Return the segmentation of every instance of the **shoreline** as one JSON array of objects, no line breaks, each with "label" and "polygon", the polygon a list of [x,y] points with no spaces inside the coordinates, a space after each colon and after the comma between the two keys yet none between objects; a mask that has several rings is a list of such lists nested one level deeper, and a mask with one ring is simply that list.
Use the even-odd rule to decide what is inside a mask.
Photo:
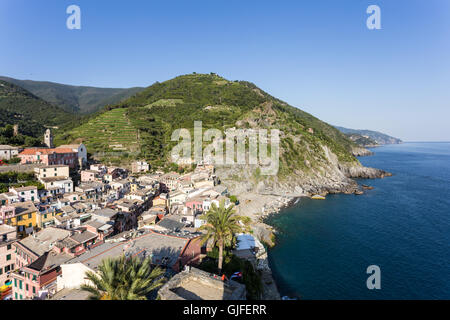
[{"label": "shoreline", "polygon": [[[277,230],[267,223],[268,218],[281,211],[297,205],[301,198],[317,195],[325,196],[329,194],[347,194],[362,195],[367,186],[360,184],[359,179],[374,179],[392,176],[392,174],[383,170],[363,166],[360,162],[356,163],[340,163],[335,155],[325,149],[326,154],[329,164],[323,167],[326,173],[322,174],[309,175],[300,171],[283,180],[255,180],[251,167],[221,168],[216,168],[216,174],[232,194],[238,195],[239,203],[235,208],[238,215],[246,216],[251,219],[252,235],[265,245],[266,251],[275,246]],[[263,299],[281,299],[277,285],[273,279],[271,270],[268,264],[268,256],[261,261],[267,265],[263,276],[269,280],[262,284],[269,294],[263,294]],[[370,150],[361,148],[360,157],[375,154]]]},{"label": "shoreline", "polygon": [[[277,244],[276,239],[277,230],[271,225],[267,223],[267,220],[284,210],[294,207],[301,202],[302,198],[310,198],[314,194],[304,193],[303,194],[293,195],[280,195],[266,194],[268,195],[258,194],[260,198],[275,197],[275,202],[273,198],[270,202],[270,207],[267,208],[265,203],[261,208],[261,214],[257,216],[256,222],[253,227],[264,228],[266,233],[263,233],[263,237],[257,235],[258,239],[264,244],[267,257],[267,271],[269,274],[265,277],[269,277],[275,288],[278,299],[282,299],[278,285],[272,276],[272,272],[268,260],[269,250]],[[339,190],[327,190],[327,186],[318,187],[325,190],[319,194],[327,195],[330,194],[337,194],[358,195],[362,194],[361,189],[366,189],[363,184],[360,185],[356,179],[362,179],[366,180],[379,179],[392,176],[392,174],[383,170],[364,167],[362,167],[363,169],[359,172],[355,174],[350,171],[346,172],[349,174],[349,178],[353,180],[355,184],[350,192],[347,186]],[[370,153],[359,157],[375,155],[371,150]],[[378,173],[375,176],[371,170],[377,170]],[[267,232],[270,234],[268,240],[267,236]],[[371,172],[368,175],[367,172]]]}]

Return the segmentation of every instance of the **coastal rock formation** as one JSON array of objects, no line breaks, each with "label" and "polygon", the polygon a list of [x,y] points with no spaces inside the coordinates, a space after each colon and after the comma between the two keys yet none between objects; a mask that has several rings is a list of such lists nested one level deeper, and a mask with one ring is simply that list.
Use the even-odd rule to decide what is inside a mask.
[{"label": "coastal rock formation", "polygon": [[374,154],[373,152],[365,148],[361,147],[355,147],[352,149],[352,153],[355,157],[370,156]]},{"label": "coastal rock formation", "polygon": [[378,178],[382,178],[390,176],[392,176],[392,174],[383,170],[372,168],[365,167],[361,166],[354,166],[350,167],[342,166],[340,169],[347,177],[352,178],[374,179]]}]

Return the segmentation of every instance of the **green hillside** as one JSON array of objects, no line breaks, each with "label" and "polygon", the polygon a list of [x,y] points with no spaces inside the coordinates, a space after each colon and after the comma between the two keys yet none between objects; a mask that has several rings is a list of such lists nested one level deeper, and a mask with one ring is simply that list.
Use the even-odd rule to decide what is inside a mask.
[{"label": "green hillside", "polygon": [[402,140],[377,131],[368,130],[356,129],[350,129],[342,127],[336,126],[337,129],[343,133],[347,135],[353,135],[351,134],[359,135],[363,137],[371,140],[375,142],[375,144],[383,145],[386,144],[399,144],[403,142]]},{"label": "green hillside", "polygon": [[82,86],[74,86],[56,83],[40,81],[20,80],[7,77],[0,77],[0,80],[6,81],[21,87],[29,91],[36,96],[69,112],[84,114],[93,113],[104,107],[105,105],[117,103],[137,93],[144,89],[139,87],[125,89],[119,88],[102,88]]},{"label": "green hillside", "polygon": [[185,128],[192,130],[195,121],[202,121],[204,130],[210,128],[225,129],[233,127],[240,128],[257,128],[278,129],[282,132],[281,146],[282,150],[280,174],[288,174],[295,170],[312,170],[314,165],[327,160],[322,146],[326,146],[335,153],[341,162],[358,162],[350,153],[354,143],[338,130],[314,117],[275,98],[264,92],[251,83],[243,81],[229,81],[214,74],[191,74],[178,77],[162,83],[156,83],[121,103],[106,108],[103,112],[84,122],[81,126],[61,133],[57,138],[62,142],[82,141],[87,144],[90,152],[99,152],[106,146],[121,141],[128,152],[133,152],[137,148],[139,152],[135,157],[143,157],[156,166],[162,166],[167,163],[170,151],[176,143],[169,140],[174,129]]},{"label": "green hillside", "polygon": [[[39,98],[22,88],[10,83],[0,80],[0,127],[5,127],[8,125],[19,125],[19,132],[23,135],[40,139],[47,127],[61,126],[75,119],[73,115]],[[19,142],[12,144],[22,144]],[[2,141],[3,144],[8,141]]]},{"label": "green hillside", "polygon": [[366,136],[360,135],[362,134],[352,133],[348,133],[344,135],[348,136],[347,137],[358,145],[362,147],[371,147],[380,145],[377,142]]},{"label": "green hillside", "polygon": [[75,141],[80,137],[79,141],[83,141],[86,145],[89,151],[94,152],[105,152],[124,151],[135,152],[140,150],[140,146],[138,140],[138,131],[130,122],[127,115],[127,109],[123,108],[118,108],[107,112],[101,113],[97,116],[93,117],[86,121],[81,125],[67,132],[57,136],[55,139],[56,144],[62,143],[69,138]]}]

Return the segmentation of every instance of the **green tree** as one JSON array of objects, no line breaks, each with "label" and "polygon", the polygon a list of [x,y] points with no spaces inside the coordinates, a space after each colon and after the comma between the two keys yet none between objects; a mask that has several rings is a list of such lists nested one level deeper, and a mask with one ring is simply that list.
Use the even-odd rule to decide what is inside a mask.
[{"label": "green tree", "polygon": [[210,210],[205,215],[200,218],[207,223],[200,227],[200,230],[204,230],[207,232],[201,237],[201,242],[204,243],[211,239],[214,241],[214,246],[217,246],[219,250],[218,261],[218,267],[219,275],[222,271],[223,259],[223,253],[224,247],[232,244],[235,234],[249,231],[249,224],[250,220],[248,217],[240,216],[235,214],[234,206],[231,206],[225,209],[224,201],[221,201],[219,207],[218,207],[213,203]]},{"label": "green tree", "polygon": [[80,286],[82,290],[92,293],[89,298],[93,300],[147,300],[147,295],[152,291],[161,286],[165,280],[162,276],[164,272],[160,267],[152,268],[150,257],[143,260],[137,257],[127,258],[124,256],[113,259],[107,259],[103,260],[96,273],[90,271],[86,272],[86,277],[92,284]]}]

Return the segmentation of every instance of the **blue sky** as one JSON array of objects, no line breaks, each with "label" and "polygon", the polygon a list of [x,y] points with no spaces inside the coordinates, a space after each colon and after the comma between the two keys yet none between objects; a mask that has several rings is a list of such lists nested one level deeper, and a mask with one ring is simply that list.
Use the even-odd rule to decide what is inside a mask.
[{"label": "blue sky", "polygon": [[[219,0],[163,1],[43,0],[39,1],[0,0],[0,27],[2,38],[0,45],[0,74],[20,79],[43,80],[78,85],[109,87],[149,86],[156,81],[164,81],[181,74],[215,72],[231,80],[247,80],[253,82],[267,92],[332,124],[355,128],[378,130],[411,141],[425,141],[450,140],[450,0],[395,0],[287,1]],[[81,7],[82,30],[68,30],[66,26],[66,9],[71,3]],[[366,8],[373,3],[381,8],[381,30],[368,30],[366,26]]]}]

